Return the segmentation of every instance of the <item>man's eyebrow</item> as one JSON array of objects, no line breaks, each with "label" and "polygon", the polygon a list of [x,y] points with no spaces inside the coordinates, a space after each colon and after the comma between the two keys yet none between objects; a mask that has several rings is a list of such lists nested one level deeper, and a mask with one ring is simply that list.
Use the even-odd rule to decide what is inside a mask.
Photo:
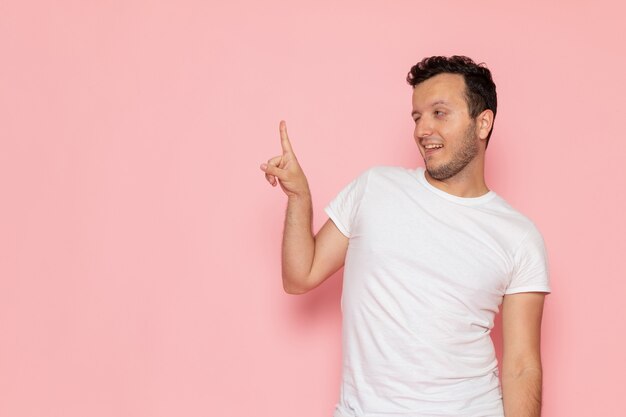
[{"label": "man's eyebrow", "polygon": [[[448,105],[448,102],[444,100],[440,99],[441,100],[437,100],[431,103],[429,107],[433,107],[437,105],[443,104],[444,105]],[[411,116],[421,113],[416,110],[413,110],[411,114]]]},{"label": "man's eyebrow", "polygon": [[433,107],[440,104],[447,105],[449,105],[447,104],[449,103],[444,100],[437,100],[430,104],[432,105],[429,106]]}]

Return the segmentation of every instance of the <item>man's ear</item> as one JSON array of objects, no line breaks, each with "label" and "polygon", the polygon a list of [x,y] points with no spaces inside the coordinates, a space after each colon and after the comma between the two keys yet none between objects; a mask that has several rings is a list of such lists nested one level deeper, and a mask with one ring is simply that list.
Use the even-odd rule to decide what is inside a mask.
[{"label": "man's ear", "polygon": [[477,120],[476,118],[477,124],[476,124],[478,132],[477,130],[478,137],[482,140],[486,140],[493,125],[494,117],[493,111],[489,109],[486,109],[478,115]]}]

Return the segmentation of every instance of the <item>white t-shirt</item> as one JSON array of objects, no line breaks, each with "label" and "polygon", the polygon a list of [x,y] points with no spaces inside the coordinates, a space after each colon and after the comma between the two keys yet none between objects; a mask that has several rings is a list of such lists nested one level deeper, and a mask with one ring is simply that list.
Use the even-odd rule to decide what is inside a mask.
[{"label": "white t-shirt", "polygon": [[490,333],[504,295],[528,291],[550,292],[546,254],[542,237],[532,222],[509,205],[493,191],[474,198],[463,198],[446,193],[427,182],[422,166],[412,170],[403,167],[377,166],[365,171],[348,185],[325,207],[325,211],[349,241],[345,264],[341,305],[343,317],[343,358],[341,392],[333,417],[503,417],[502,393],[498,378],[497,360]]}]

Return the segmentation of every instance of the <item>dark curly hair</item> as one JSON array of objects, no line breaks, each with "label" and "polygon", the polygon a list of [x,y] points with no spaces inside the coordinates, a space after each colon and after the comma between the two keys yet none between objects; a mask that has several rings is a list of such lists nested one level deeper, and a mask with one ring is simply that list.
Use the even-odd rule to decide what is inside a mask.
[{"label": "dark curly hair", "polygon": [[[430,78],[439,74],[446,73],[458,74],[463,75],[466,87],[465,96],[468,107],[468,111],[471,118],[476,118],[483,110],[488,109],[492,111],[495,119],[497,108],[497,102],[496,87],[493,81],[491,73],[484,63],[477,64],[471,59],[465,56],[460,56],[456,55],[451,57],[439,56],[427,57],[412,67],[407,76],[406,81],[414,88],[418,84]],[[493,128],[493,124],[486,141],[487,147]]]}]

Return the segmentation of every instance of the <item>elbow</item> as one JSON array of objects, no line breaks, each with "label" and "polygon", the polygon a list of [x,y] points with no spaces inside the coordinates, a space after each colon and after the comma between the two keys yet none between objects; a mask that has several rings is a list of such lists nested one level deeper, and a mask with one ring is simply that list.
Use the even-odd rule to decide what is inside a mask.
[{"label": "elbow", "polygon": [[542,374],[543,374],[541,362],[540,361],[529,363],[521,363],[511,364],[504,361],[502,368],[502,374],[503,378],[518,378],[524,374],[533,374],[537,375],[541,378]]},{"label": "elbow", "polygon": [[297,287],[293,287],[285,286],[284,284],[283,288],[285,292],[285,293],[293,295],[299,295],[307,293],[310,290]]},{"label": "elbow", "polygon": [[284,288],[284,290],[287,294],[294,295],[299,295],[304,294],[309,291],[308,290],[298,289],[288,288]]},{"label": "elbow", "polygon": [[284,278],[283,279],[283,288],[285,292],[285,293],[293,295],[299,295],[307,293],[307,292],[311,290],[305,285],[301,284],[297,284]]}]

